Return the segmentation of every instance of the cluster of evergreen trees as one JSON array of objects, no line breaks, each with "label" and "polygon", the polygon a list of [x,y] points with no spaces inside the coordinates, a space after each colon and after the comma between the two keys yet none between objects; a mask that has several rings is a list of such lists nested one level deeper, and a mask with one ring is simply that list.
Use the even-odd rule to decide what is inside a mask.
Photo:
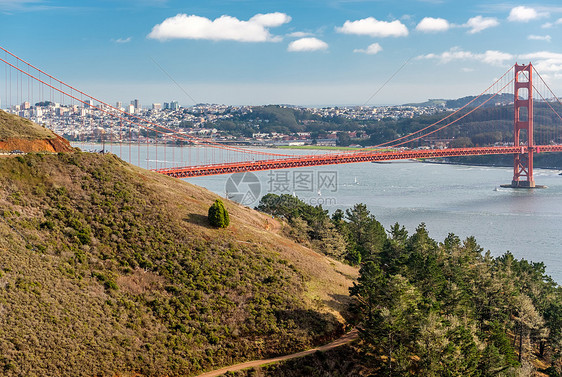
[{"label": "cluster of evergreen trees", "polygon": [[305,203],[297,197],[287,194],[278,195],[269,193],[262,198],[256,209],[287,220],[290,226],[287,230],[288,235],[320,252],[340,260],[344,260],[353,265],[357,265],[367,256],[381,249],[386,238],[386,233],[382,225],[369,212],[364,204],[358,204],[344,212],[340,210],[336,210],[332,217],[328,216],[328,211],[319,206],[312,206]]},{"label": "cluster of evergreen trees", "polygon": [[291,226],[289,234],[329,255],[361,266],[359,279],[349,291],[354,300],[351,309],[361,333],[360,353],[365,368],[380,375],[397,376],[413,373],[428,376],[506,376],[529,375],[533,369],[542,369],[551,376],[559,376],[562,364],[562,288],[546,275],[544,264],[515,259],[509,252],[497,258],[485,253],[472,236],[463,241],[451,233],[441,244],[430,238],[423,223],[410,236],[405,228],[396,224],[387,232],[362,203],[344,211],[338,210],[331,216],[320,206],[310,206],[293,196],[268,194],[262,200],[257,209],[286,219]]}]

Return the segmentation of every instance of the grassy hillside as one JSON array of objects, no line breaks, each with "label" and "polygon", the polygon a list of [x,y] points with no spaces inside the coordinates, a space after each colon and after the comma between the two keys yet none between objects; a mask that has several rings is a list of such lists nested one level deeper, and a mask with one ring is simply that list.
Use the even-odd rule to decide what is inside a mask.
[{"label": "grassy hillside", "polygon": [[56,135],[51,131],[36,124],[24,118],[19,117],[15,115],[6,113],[0,109],[0,141],[4,141],[7,139],[23,139],[27,140],[44,139],[55,139]]},{"label": "grassy hillside", "polygon": [[279,224],[269,217],[231,202],[226,203],[232,224],[226,229],[212,229],[207,224],[207,210],[217,196],[201,188],[128,165],[112,155],[77,153],[47,155],[33,154],[0,160],[0,374],[10,376],[36,376],[149,375],[188,376],[212,368],[251,359],[296,351],[327,340],[341,332],[341,310],[345,306],[350,282],[358,273],[355,269],[315,253],[278,234]]}]

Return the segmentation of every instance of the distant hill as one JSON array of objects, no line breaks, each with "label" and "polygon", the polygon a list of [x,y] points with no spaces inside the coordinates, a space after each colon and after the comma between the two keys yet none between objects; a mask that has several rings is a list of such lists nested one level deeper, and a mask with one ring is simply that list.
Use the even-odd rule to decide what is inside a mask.
[{"label": "distant hill", "polygon": [[420,103],[410,103],[404,104],[401,106],[418,107],[445,107],[447,100],[443,99],[428,99],[430,100]]},{"label": "distant hill", "polygon": [[[491,95],[484,95],[470,104],[468,108],[473,108],[484,104],[483,108],[484,107],[493,107],[501,105],[506,105],[513,103],[514,95],[509,93],[504,93],[495,96]],[[458,108],[462,107],[466,105],[476,98],[476,96],[468,96],[453,100],[447,100],[445,106],[448,108]]]},{"label": "distant hill", "polygon": [[261,128],[270,129],[274,132],[276,131],[287,132],[296,132],[303,131],[305,128],[297,122],[297,118],[299,111],[297,110],[276,105],[269,105],[265,106],[257,106],[252,108],[252,112],[240,117],[240,119],[259,123]]},{"label": "distant hill", "polygon": [[[442,106],[451,109],[461,108],[469,103],[478,96],[467,96],[461,98],[452,100],[438,99],[431,99],[422,103],[412,103],[406,104],[403,106],[422,107],[437,107]],[[473,108],[481,105],[488,100],[490,100],[482,107],[490,107],[509,104],[513,102],[513,94],[507,93],[503,93],[491,98],[494,95],[483,95],[477,100],[470,104],[469,108]]]},{"label": "distant hill", "polygon": [[318,254],[281,235],[281,224],[270,217],[226,200],[231,222],[227,229],[214,229],[207,224],[207,210],[217,196],[202,188],[126,164],[115,156],[73,152],[64,154],[29,154],[0,160],[0,344],[0,374],[7,376],[31,375],[54,376],[191,376],[205,370],[246,360],[302,350],[337,336],[343,329],[341,312],[345,308],[349,287],[358,270]]}]

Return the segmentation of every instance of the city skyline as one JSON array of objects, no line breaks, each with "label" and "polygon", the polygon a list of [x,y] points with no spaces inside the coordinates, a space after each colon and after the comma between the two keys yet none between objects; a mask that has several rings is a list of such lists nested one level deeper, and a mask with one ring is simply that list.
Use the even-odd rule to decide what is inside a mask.
[{"label": "city skyline", "polygon": [[0,0],[2,46],[57,77],[109,103],[137,97],[142,104],[162,102],[163,97],[178,101],[182,107],[204,102],[237,105],[287,104],[307,106],[399,104],[424,101],[431,98],[455,98],[478,94],[516,62],[525,63],[531,61],[557,94],[562,92],[562,51],[559,46],[562,28],[562,7],[555,1],[500,3],[481,1],[466,3],[435,0],[394,2],[383,0],[284,1],[191,1],[188,5],[174,0],[134,1],[130,0],[84,1],[78,6],[67,0]]}]

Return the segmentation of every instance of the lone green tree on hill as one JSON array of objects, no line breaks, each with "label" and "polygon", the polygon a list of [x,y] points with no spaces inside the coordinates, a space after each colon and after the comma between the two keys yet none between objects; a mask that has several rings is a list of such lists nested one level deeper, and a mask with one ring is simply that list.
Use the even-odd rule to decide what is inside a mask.
[{"label": "lone green tree on hill", "polygon": [[219,228],[226,228],[229,224],[230,220],[229,219],[229,215],[223,203],[220,199],[216,199],[209,209],[208,214],[209,223],[213,226]]}]

